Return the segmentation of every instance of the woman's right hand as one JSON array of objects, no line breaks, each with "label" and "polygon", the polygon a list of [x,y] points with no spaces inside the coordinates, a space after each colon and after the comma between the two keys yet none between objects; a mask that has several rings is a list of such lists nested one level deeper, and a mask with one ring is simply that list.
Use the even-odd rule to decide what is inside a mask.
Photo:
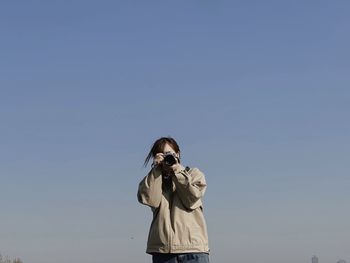
[{"label": "woman's right hand", "polygon": [[161,164],[163,162],[164,158],[164,154],[162,153],[157,153],[154,158],[153,162],[153,166],[159,166],[159,164]]}]

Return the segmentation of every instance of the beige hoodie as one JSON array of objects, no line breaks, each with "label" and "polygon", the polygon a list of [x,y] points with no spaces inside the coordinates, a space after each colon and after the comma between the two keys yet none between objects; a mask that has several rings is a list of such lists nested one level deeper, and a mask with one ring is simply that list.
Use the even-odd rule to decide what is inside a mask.
[{"label": "beige hoodie", "polygon": [[174,175],[172,179],[172,187],[165,189],[162,185],[162,176],[159,168],[152,168],[139,184],[137,196],[140,203],[147,205],[152,208],[153,218],[149,232],[146,252],[150,254],[155,252],[160,253],[177,253],[204,252],[209,253],[207,228],[203,213],[203,209],[202,198],[206,189],[206,183],[204,174],[197,168],[191,168],[187,168]]}]

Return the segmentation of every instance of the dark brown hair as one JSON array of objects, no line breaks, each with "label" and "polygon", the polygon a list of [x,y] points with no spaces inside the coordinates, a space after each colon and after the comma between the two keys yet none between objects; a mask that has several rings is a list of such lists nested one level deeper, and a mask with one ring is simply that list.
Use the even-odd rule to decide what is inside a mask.
[{"label": "dark brown hair", "polygon": [[171,137],[161,137],[154,142],[152,147],[145,160],[144,165],[146,167],[149,161],[152,157],[154,158],[157,153],[162,152],[166,144],[169,144],[177,154],[178,152],[180,157],[180,149],[176,141]]}]

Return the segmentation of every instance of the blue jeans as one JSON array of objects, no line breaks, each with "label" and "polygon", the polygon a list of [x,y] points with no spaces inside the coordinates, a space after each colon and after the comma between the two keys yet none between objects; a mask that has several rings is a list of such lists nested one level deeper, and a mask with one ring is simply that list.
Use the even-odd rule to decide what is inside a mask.
[{"label": "blue jeans", "polygon": [[208,253],[194,253],[174,254],[170,254],[154,253],[152,256],[153,263],[209,263],[209,257]]}]

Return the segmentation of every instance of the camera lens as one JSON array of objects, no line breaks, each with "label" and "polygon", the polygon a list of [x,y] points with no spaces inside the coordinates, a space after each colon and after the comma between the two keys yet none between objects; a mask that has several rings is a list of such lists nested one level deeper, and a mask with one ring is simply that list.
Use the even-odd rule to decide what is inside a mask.
[{"label": "camera lens", "polygon": [[175,164],[176,164],[176,160],[174,156],[172,154],[168,154],[164,156],[164,162],[166,165],[171,166]]}]

